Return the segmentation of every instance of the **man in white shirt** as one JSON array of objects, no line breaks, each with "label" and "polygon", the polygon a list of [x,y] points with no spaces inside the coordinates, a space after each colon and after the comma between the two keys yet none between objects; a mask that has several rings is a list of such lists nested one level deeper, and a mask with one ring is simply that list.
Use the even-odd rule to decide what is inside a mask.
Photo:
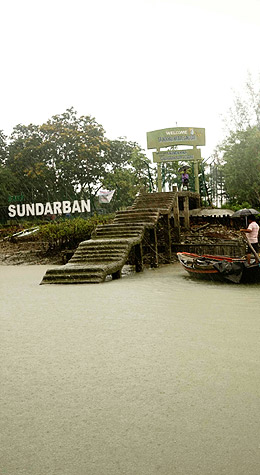
[{"label": "man in white shirt", "polygon": [[247,239],[250,245],[248,245],[247,252],[247,261],[250,266],[250,260],[252,251],[252,247],[255,250],[256,254],[254,254],[256,262],[257,263],[259,263],[258,251],[259,249],[258,243],[258,239],[259,227],[255,220],[255,218],[253,215],[248,217],[249,224],[247,229],[240,229],[241,233],[242,232],[248,233]]}]

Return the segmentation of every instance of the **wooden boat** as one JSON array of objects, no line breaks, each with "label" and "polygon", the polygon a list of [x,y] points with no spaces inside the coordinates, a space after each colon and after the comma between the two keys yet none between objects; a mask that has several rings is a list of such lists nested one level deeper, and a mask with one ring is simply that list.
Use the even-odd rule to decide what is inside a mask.
[{"label": "wooden boat", "polygon": [[184,252],[178,252],[177,254],[179,261],[187,272],[193,277],[201,279],[238,283],[255,283],[260,282],[260,265],[253,261],[249,266],[245,258],[235,258],[224,256],[202,255]]}]

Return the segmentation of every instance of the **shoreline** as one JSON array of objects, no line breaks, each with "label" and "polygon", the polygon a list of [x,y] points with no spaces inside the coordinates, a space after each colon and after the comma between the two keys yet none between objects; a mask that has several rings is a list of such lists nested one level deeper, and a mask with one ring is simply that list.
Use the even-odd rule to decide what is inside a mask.
[{"label": "shoreline", "polygon": [[46,244],[38,241],[26,241],[16,240],[14,243],[9,240],[4,241],[0,242],[0,265],[6,266],[11,265],[16,265],[14,266],[23,265],[51,265],[55,264],[59,265],[63,263],[61,254],[58,252],[51,252],[46,249]]}]

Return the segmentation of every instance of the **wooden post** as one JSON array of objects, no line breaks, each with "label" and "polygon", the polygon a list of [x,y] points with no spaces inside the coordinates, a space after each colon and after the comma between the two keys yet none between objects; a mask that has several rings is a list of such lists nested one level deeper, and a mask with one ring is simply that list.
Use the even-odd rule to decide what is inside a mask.
[{"label": "wooden post", "polygon": [[176,236],[176,240],[179,241],[180,239],[180,224],[179,211],[179,207],[178,196],[177,191],[176,193],[173,205],[173,209],[174,225],[175,232]]},{"label": "wooden post", "polygon": [[135,264],[136,272],[142,272],[143,270],[143,260],[142,243],[135,245]]},{"label": "wooden post", "polygon": [[158,183],[158,192],[162,192],[162,180],[161,167],[161,163],[157,163],[157,167]]},{"label": "wooden post", "polygon": [[187,230],[188,229],[190,228],[189,211],[189,196],[185,196],[184,199],[184,226]]},{"label": "wooden post", "polygon": [[171,261],[171,242],[170,225],[169,216],[167,213],[165,216],[164,214],[162,218],[163,230],[164,239],[165,253],[164,251],[165,259],[165,263],[170,263]]},{"label": "wooden post", "polygon": [[[161,167],[161,163],[158,162],[157,164],[157,168],[158,184],[158,192],[162,192],[162,178]],[[157,153],[161,152],[160,151],[160,148],[157,148]]]},{"label": "wooden post", "polygon": [[156,228],[151,228],[153,229],[149,229],[149,234],[150,240],[149,238],[150,244],[150,264],[152,268],[154,268],[158,267],[158,254],[157,237]]},{"label": "wooden post", "polygon": [[[199,194],[200,190],[199,189],[199,184],[198,167],[198,160],[194,160],[194,171],[195,187],[195,192]],[[194,148],[196,148],[195,146]]]}]

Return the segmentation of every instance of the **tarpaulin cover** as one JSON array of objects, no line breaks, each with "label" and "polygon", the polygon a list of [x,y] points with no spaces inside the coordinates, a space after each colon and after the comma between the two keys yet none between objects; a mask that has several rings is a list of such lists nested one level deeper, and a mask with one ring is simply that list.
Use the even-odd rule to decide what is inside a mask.
[{"label": "tarpaulin cover", "polygon": [[215,269],[217,269],[220,274],[222,274],[223,278],[234,283],[240,283],[243,274],[244,268],[244,262],[235,262],[222,261],[218,262],[215,262],[213,265]]}]

